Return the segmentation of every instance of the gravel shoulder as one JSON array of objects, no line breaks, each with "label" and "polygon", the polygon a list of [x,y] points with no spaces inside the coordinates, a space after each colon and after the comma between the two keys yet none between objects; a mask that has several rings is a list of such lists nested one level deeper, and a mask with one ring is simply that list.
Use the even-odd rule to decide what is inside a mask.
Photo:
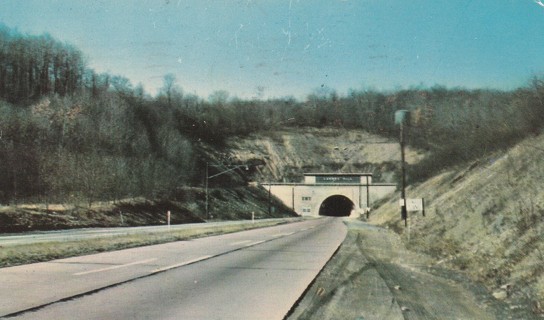
[{"label": "gravel shoulder", "polygon": [[530,312],[522,308],[511,309],[507,304],[492,297],[483,286],[473,283],[461,273],[439,267],[432,258],[418,253],[408,251],[404,246],[399,236],[390,230],[353,220],[347,220],[348,234],[343,244],[307,290],[305,294],[286,319],[454,319],[532,319]]}]

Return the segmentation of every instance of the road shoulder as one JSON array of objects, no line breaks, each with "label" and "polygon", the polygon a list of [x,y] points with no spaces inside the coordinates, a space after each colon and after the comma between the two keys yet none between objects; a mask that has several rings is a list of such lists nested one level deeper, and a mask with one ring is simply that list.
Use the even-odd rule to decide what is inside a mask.
[{"label": "road shoulder", "polygon": [[501,319],[516,318],[510,315],[507,306],[496,300],[478,285],[472,283],[464,276],[451,270],[437,269],[433,260],[426,256],[406,250],[398,235],[389,230],[353,220],[347,220],[348,235],[338,251],[307,290],[305,295],[293,309],[287,319],[452,319]]}]

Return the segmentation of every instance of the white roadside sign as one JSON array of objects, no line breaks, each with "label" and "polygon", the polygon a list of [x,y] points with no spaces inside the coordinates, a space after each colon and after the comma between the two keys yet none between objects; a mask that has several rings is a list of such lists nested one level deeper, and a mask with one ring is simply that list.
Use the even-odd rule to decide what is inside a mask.
[{"label": "white roadside sign", "polygon": [[[409,211],[423,211],[424,209],[424,202],[422,198],[419,198],[415,199],[406,199],[406,210]],[[401,207],[404,205],[404,199],[400,199],[399,204]]]}]

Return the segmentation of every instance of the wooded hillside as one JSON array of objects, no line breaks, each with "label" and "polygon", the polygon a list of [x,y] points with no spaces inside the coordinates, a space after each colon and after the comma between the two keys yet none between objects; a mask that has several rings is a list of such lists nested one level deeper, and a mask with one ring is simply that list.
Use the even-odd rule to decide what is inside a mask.
[{"label": "wooded hillside", "polygon": [[[328,87],[318,88],[302,102],[290,97],[265,100],[241,100],[219,90],[206,99],[185,93],[179,83],[188,82],[192,79],[177,79],[172,75],[165,75],[163,89],[154,97],[147,95],[142,85],[135,86],[122,76],[96,73],[86,65],[84,54],[74,47],[46,35],[24,35],[4,27],[0,27],[0,203],[5,204],[23,201],[58,202],[113,200],[126,197],[166,195],[177,187],[189,185],[202,186],[206,160],[222,160],[220,154],[226,153],[224,142],[227,137],[245,136],[255,132],[269,132],[284,127],[325,127],[355,129],[395,138],[399,135],[392,118],[397,109],[412,109],[412,122],[408,133],[410,145],[426,151],[430,156],[410,169],[410,181],[424,178],[446,166],[469,160],[487,152],[508,147],[523,138],[541,130],[544,117],[544,81],[536,76],[526,87],[511,91],[454,89],[441,87],[404,89],[392,92],[380,92],[370,89],[352,90],[344,97]],[[218,153],[211,156],[209,149]]]}]

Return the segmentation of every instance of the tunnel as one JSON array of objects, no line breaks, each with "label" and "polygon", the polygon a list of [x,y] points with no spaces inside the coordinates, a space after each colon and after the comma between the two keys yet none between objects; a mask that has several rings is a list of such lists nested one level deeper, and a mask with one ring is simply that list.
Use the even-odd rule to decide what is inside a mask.
[{"label": "tunnel", "polygon": [[350,216],[351,212],[354,208],[354,203],[348,198],[344,196],[340,195],[331,196],[324,200],[320,207],[319,212],[319,216],[324,216],[343,217]]}]

